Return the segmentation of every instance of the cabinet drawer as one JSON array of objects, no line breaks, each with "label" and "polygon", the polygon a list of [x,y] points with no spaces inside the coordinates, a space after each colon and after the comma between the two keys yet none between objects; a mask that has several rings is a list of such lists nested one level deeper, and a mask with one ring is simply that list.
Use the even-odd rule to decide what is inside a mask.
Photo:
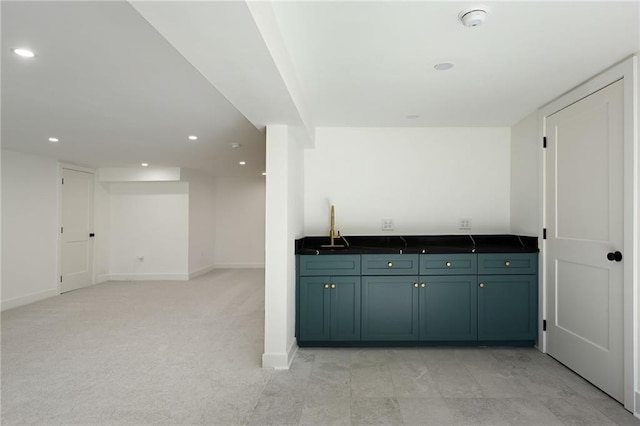
[{"label": "cabinet drawer", "polygon": [[360,275],[360,255],[346,255],[328,255],[306,256],[299,256],[299,275],[304,276],[331,275],[340,275],[344,276],[351,275]]},{"label": "cabinet drawer", "polygon": [[362,275],[414,275],[418,274],[418,254],[385,254],[379,255],[375,255],[362,255]]},{"label": "cabinet drawer", "polygon": [[538,269],[537,264],[537,253],[488,253],[486,254],[478,254],[478,274],[536,274]]},{"label": "cabinet drawer", "polygon": [[420,275],[475,275],[477,272],[477,255],[473,254],[424,254],[420,256]]}]

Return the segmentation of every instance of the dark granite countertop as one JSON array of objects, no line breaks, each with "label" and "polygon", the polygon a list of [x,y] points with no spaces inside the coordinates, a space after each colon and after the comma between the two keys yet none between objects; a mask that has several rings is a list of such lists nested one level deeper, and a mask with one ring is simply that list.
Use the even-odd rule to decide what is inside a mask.
[{"label": "dark granite countertop", "polygon": [[483,235],[420,235],[398,236],[345,236],[335,240],[335,244],[343,247],[322,247],[330,243],[328,236],[312,236],[301,238],[295,241],[295,253],[301,255],[346,254],[407,254],[466,253],[501,253],[505,252],[516,253],[535,253],[539,252],[537,237],[502,234]]}]

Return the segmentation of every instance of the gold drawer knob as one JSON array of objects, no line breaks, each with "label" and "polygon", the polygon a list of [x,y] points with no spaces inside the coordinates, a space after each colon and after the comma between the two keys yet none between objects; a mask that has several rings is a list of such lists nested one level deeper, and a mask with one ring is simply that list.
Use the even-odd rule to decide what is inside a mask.
[{"label": "gold drawer knob", "polygon": [[328,289],[329,288],[329,284],[327,283],[325,283],[324,286],[325,289]]},{"label": "gold drawer knob", "polygon": [[334,289],[336,288],[336,284],[335,283],[331,283],[331,288]]},{"label": "gold drawer knob", "polygon": [[484,288],[485,283],[484,285],[484,283],[480,283],[479,286],[480,288]]},{"label": "gold drawer knob", "polygon": [[447,263],[446,261],[446,267],[451,267],[452,265],[452,263],[448,261]]},{"label": "gold drawer knob", "polygon": [[386,265],[390,268],[393,267],[393,263],[392,262],[388,262],[388,265]]},{"label": "gold drawer knob", "polygon": [[505,264],[506,267],[509,267],[510,266],[510,262],[508,261],[506,261]]},{"label": "gold drawer knob", "polygon": [[426,287],[426,284],[425,283],[421,283],[421,287],[424,288]]}]

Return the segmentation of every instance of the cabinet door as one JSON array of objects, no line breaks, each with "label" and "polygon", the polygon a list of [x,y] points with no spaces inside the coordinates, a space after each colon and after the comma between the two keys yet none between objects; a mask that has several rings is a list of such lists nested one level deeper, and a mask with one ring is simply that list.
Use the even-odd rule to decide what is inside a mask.
[{"label": "cabinet door", "polygon": [[300,291],[299,298],[300,309],[299,310],[299,334],[298,339],[302,341],[326,341],[330,339],[330,277],[300,277],[299,286]]},{"label": "cabinet door", "polygon": [[360,277],[331,277],[331,301],[330,309],[331,313],[330,330],[330,338],[334,341],[360,341],[360,305],[361,301],[360,294]]},{"label": "cabinet door", "polygon": [[417,276],[370,276],[362,278],[362,341],[400,341],[417,340],[419,336],[418,322],[419,316],[419,288]]},{"label": "cabinet door", "polygon": [[477,339],[477,276],[420,276],[420,340],[460,341]]},{"label": "cabinet door", "polygon": [[535,340],[537,336],[537,275],[484,275],[478,277],[479,284],[478,291],[478,340]]}]

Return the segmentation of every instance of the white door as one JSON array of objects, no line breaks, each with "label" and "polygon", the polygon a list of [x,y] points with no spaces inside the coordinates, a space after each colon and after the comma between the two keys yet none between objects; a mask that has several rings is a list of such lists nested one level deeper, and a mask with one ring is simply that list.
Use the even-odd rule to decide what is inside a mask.
[{"label": "white door", "polygon": [[87,286],[92,284],[93,246],[93,189],[94,175],[90,173],[63,168],[62,173],[61,198],[61,215],[62,219],[61,238],[61,293]]},{"label": "white door", "polygon": [[547,241],[546,247],[547,311],[547,350],[549,354],[619,401],[624,400],[623,332],[623,261],[616,260],[623,244],[623,83],[618,81],[544,119],[547,142],[546,157],[546,211]]}]

